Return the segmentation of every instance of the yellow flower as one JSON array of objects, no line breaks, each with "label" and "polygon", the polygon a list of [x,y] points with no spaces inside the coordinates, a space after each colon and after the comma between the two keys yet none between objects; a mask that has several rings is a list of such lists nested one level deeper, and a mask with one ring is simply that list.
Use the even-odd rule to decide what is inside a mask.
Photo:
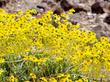
[{"label": "yellow flower", "polygon": [[80,24],[78,22],[75,26],[75,28],[80,28]]},{"label": "yellow flower", "polygon": [[39,60],[38,58],[38,63],[42,63],[47,61],[48,58],[40,58]]},{"label": "yellow flower", "polygon": [[48,82],[46,78],[44,77],[39,78],[44,82]]},{"label": "yellow flower", "polygon": [[64,58],[58,57],[54,60],[56,60],[56,62],[62,61],[63,59]]},{"label": "yellow flower", "polygon": [[71,9],[66,13],[69,14],[73,14],[75,11],[73,8]]},{"label": "yellow flower", "polygon": [[67,82],[74,82],[72,80],[68,79]]},{"label": "yellow flower", "polygon": [[64,78],[62,78],[58,81],[61,82],[66,82],[68,80]]},{"label": "yellow flower", "polygon": [[12,75],[9,77],[9,82],[18,82],[18,79]]},{"label": "yellow flower", "polygon": [[36,14],[37,12],[37,10],[35,9],[31,9],[31,11],[29,11],[33,14]]},{"label": "yellow flower", "polygon": [[30,73],[31,78],[36,79],[36,75],[34,73]]},{"label": "yellow flower", "polygon": [[59,78],[60,78],[66,75],[63,74],[61,73],[56,76]]},{"label": "yellow flower", "polygon": [[4,9],[0,8],[0,15],[1,13],[6,14],[6,11]]},{"label": "yellow flower", "polygon": [[68,18],[68,14],[64,13],[63,14],[62,12],[61,17]]},{"label": "yellow flower", "polygon": [[49,77],[49,82],[57,82],[57,80],[55,78],[51,77],[50,79]]},{"label": "yellow flower", "polygon": [[0,69],[0,77],[4,71],[3,69]]},{"label": "yellow flower", "polygon": [[81,79],[79,79],[74,82],[83,82],[83,80]]},{"label": "yellow flower", "polygon": [[100,41],[104,44],[108,43],[109,42],[109,38],[104,36],[103,35],[100,39]]},{"label": "yellow flower", "polygon": [[86,78],[82,78],[84,82],[88,82],[88,79]]},{"label": "yellow flower", "polygon": [[31,55],[29,56],[24,56],[23,60],[27,61],[38,62],[38,59],[35,57]]},{"label": "yellow flower", "polygon": [[23,81],[26,82],[31,82],[29,81]]},{"label": "yellow flower", "polygon": [[17,13],[18,16],[23,15],[23,11],[19,10]]},{"label": "yellow flower", "polygon": [[5,59],[1,58],[0,59],[0,63],[4,63],[5,61]]},{"label": "yellow flower", "polygon": [[69,73],[68,72],[65,76],[68,78],[70,78],[71,77]]}]

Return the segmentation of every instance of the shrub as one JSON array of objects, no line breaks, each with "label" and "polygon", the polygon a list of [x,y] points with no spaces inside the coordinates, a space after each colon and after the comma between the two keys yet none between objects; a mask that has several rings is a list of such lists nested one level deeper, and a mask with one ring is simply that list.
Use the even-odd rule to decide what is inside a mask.
[{"label": "shrub", "polygon": [[108,38],[103,36],[99,39],[96,38],[96,34],[93,32],[89,31],[83,31],[79,30],[80,25],[79,24],[73,25],[69,22],[68,21],[69,16],[68,15],[75,11],[72,9],[65,14],[64,12],[60,15],[53,14],[53,12],[49,11],[44,14],[43,14],[41,18],[37,18],[32,16],[32,13],[36,13],[37,12],[33,9],[29,10],[25,12],[20,11],[16,13],[12,14],[8,13],[1,9],[0,10],[0,60],[1,74],[0,81],[5,82],[6,82],[6,80],[10,82],[26,82],[31,81],[36,82],[52,82],[50,81],[59,82],[70,82],[74,81],[78,82],[85,81],[85,82],[89,79],[93,81],[94,79],[98,80],[99,79],[105,79],[109,78],[110,74],[110,62],[109,58],[110,50],[110,43]]}]

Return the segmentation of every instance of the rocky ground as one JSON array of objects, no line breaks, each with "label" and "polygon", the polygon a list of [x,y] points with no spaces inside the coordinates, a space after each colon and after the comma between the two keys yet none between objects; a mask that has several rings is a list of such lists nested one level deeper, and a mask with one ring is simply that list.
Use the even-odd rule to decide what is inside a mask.
[{"label": "rocky ground", "polygon": [[41,14],[51,9],[57,14],[62,14],[60,13],[65,12],[72,8],[74,8],[76,12],[72,15],[70,17],[69,21],[70,21],[74,24],[79,23],[81,24],[81,28],[79,29],[84,30],[91,30],[95,32],[96,32],[97,36],[98,39],[99,37],[105,35],[103,36],[108,36],[110,39],[110,0],[0,0],[0,7],[4,8],[6,10],[11,13],[21,10],[25,11],[25,10],[33,8],[36,8],[40,14]]}]

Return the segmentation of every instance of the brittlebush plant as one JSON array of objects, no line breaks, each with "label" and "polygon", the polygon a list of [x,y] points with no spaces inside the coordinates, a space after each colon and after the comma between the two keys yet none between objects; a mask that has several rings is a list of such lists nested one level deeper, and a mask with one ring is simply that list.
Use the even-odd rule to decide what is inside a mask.
[{"label": "brittlebush plant", "polygon": [[[31,77],[31,81],[35,82],[36,80],[40,82],[53,82],[51,81],[58,82],[70,82],[75,81],[75,76],[72,76],[68,77],[62,78],[57,78],[57,74],[61,72],[56,72],[55,76],[51,77],[52,72],[50,72],[51,70],[48,72],[48,75],[46,75],[47,68],[44,67],[48,67],[48,64],[46,63],[50,58],[52,62],[53,61],[55,61],[51,59],[58,59],[56,60],[58,61],[63,59],[67,61],[70,66],[71,67],[67,69],[73,74],[77,74],[78,73],[80,77],[85,77],[89,79],[107,79],[110,75],[110,58],[109,60],[110,54],[110,43],[108,38],[103,36],[99,39],[96,38],[96,34],[94,32],[88,31],[83,31],[79,30],[80,24],[73,25],[68,21],[69,15],[73,13],[75,11],[72,9],[66,13],[62,13],[61,15],[52,14],[54,13],[50,10],[41,16],[43,17],[37,18],[31,15],[37,12],[33,9],[25,12],[20,11],[16,13],[11,14],[6,12],[2,9],[0,9],[0,56],[1,68],[3,67],[4,70],[8,72],[8,73],[4,75],[5,79],[8,79],[9,82],[14,82],[16,79],[16,82],[19,80],[22,81],[29,82],[29,81]],[[34,55],[35,53],[45,55],[42,57],[38,57]],[[83,80],[81,79],[76,79],[79,80],[75,82],[83,82]],[[35,74],[33,70],[33,69],[37,70]],[[36,76],[38,72],[39,75],[38,78]],[[12,55],[17,56],[14,58],[10,56],[14,56]],[[55,67],[53,66],[54,68],[50,69],[55,70]],[[61,70],[64,68],[62,65]],[[31,55],[30,54],[29,56],[30,52],[32,52]],[[17,61],[12,61],[15,59]],[[1,77],[1,81],[3,80]],[[59,63],[58,66],[60,66]],[[21,71],[24,70],[24,72]],[[42,80],[44,81],[39,81]]]}]

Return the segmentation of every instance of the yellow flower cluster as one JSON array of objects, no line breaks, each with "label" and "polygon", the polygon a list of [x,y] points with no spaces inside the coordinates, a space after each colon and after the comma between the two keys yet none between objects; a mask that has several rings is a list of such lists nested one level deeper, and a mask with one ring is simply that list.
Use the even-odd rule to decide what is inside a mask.
[{"label": "yellow flower cluster", "polygon": [[30,55],[31,56],[24,56],[23,60],[28,61],[36,62],[37,64],[37,62],[40,63],[46,62],[48,58],[41,58],[39,59],[34,56]]},{"label": "yellow flower cluster", "polygon": [[68,74],[58,74],[58,76],[54,77],[41,77],[40,80],[36,81],[39,82],[72,82],[71,78],[70,80],[70,75]]},{"label": "yellow flower cluster", "polygon": [[[109,60],[110,54],[110,43],[108,38],[103,36],[99,40],[96,38],[96,34],[93,32],[83,31],[79,30],[80,24],[74,25],[73,25],[67,20],[68,18],[68,14],[70,14],[75,11],[73,9],[66,13],[62,13],[61,16],[57,15],[53,15],[53,12],[51,11],[46,12],[41,18],[37,18],[32,16],[33,13],[36,13],[36,11],[32,9],[25,12],[20,11],[16,13],[12,14],[6,12],[2,9],[0,9],[0,56],[5,56],[12,54],[16,54],[23,55],[23,60],[28,61],[36,62],[40,63],[48,61],[47,60],[47,58],[39,58],[39,59],[35,57],[30,55],[28,56],[22,54],[26,54],[26,52],[31,51],[33,46],[34,47],[35,47],[36,52],[48,55],[48,57],[56,58],[57,62],[62,60],[65,59],[70,62],[73,66],[72,70],[76,70],[86,77],[90,77],[98,79],[99,78],[106,78],[110,76],[110,58]],[[67,75],[63,75],[59,80],[58,78],[58,82],[72,82],[69,76]],[[42,82],[49,82],[47,81],[57,82],[56,78],[49,78],[49,80],[44,77],[41,78]],[[10,82],[14,82],[15,79],[14,76],[10,76]],[[29,75],[34,79],[36,78],[36,77],[33,73]],[[1,58],[0,63],[1,63],[5,62]],[[81,82],[81,80],[80,80],[76,82]]]},{"label": "yellow flower cluster", "polygon": [[[64,73],[60,74],[59,74],[55,77],[43,77],[37,78],[35,74],[34,73],[30,73],[30,75],[33,80],[33,82],[73,82],[72,80],[70,78],[70,74],[62,74]],[[81,79],[75,80],[74,82],[83,82],[88,82],[88,79],[87,78],[83,78]],[[27,82],[31,82],[29,81],[24,81]]]},{"label": "yellow flower cluster", "polygon": [[26,13],[21,12],[23,11],[20,12],[20,11],[17,13],[12,14],[4,12],[4,10],[2,9],[0,9],[0,54],[1,54],[0,56],[2,56],[10,54],[18,54],[18,53],[20,54],[27,51],[28,50],[32,47],[33,41],[33,37],[35,37],[35,35],[33,35],[33,30],[32,32],[33,28],[32,30],[31,20],[33,19],[31,14],[27,13],[28,11]]},{"label": "yellow flower cluster", "polygon": [[11,75],[8,80],[10,82],[18,82],[18,79],[12,75]]},{"label": "yellow flower cluster", "polygon": [[[99,75],[100,74],[102,69],[105,69],[107,73],[104,73],[105,76],[109,76],[110,72],[108,75],[110,65],[109,56],[110,52],[109,47],[110,49],[110,43],[108,38],[103,36],[104,37],[101,37],[99,41],[97,38],[95,33],[90,31],[82,31],[78,29],[80,26],[79,24],[75,25],[73,25],[69,22],[68,22],[66,18],[64,19],[60,18],[62,17],[58,15],[49,15],[52,16],[52,18],[54,18],[48,21],[49,22],[41,20],[39,23],[40,23],[40,27],[38,28],[37,28],[36,32],[38,33],[37,37],[38,37],[36,46],[42,53],[50,55],[52,57],[60,57],[68,59],[75,67],[75,69],[79,70],[80,71],[86,76],[88,77],[101,78],[103,74]],[[47,14],[49,14],[48,11]]]}]

